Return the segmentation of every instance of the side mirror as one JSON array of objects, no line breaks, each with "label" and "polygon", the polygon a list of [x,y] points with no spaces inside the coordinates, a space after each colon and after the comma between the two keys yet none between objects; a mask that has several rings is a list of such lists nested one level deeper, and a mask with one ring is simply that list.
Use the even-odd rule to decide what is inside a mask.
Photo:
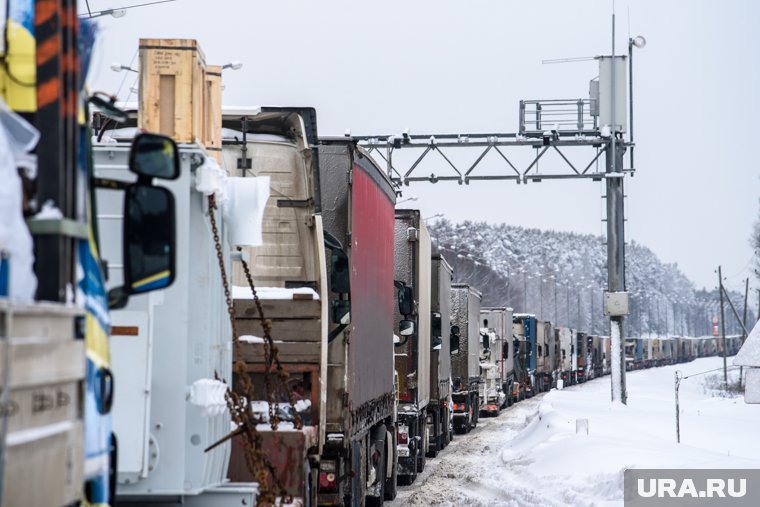
[{"label": "side mirror", "polygon": [[324,231],[324,236],[325,246],[331,250],[330,267],[330,284],[332,292],[341,293],[350,293],[350,274],[348,257],[340,241],[327,231]]},{"label": "side mirror", "polygon": [[414,321],[410,320],[401,320],[399,323],[399,334],[402,336],[412,336],[415,332],[415,325]]},{"label": "side mirror", "polygon": [[398,289],[398,305],[399,313],[404,316],[411,315],[414,310],[414,293],[412,288],[399,282],[396,285]]},{"label": "side mirror", "polygon": [[486,350],[486,351],[490,349],[490,342],[488,333],[481,333],[481,337],[483,349]]},{"label": "side mirror", "polygon": [[175,275],[175,230],[176,224],[174,196],[168,189],[138,184],[131,184],[126,188],[124,204],[123,227],[124,289],[125,294],[137,294],[167,287],[173,282]]},{"label": "side mirror", "polygon": [[442,334],[441,314],[433,311],[431,319],[431,336],[435,338],[441,338]]},{"label": "side mirror", "polygon": [[508,346],[504,345],[502,349],[502,359],[508,359],[509,357],[509,351]]},{"label": "side mirror", "polygon": [[129,159],[129,167],[132,172],[141,176],[151,178],[155,177],[170,180],[178,178],[180,174],[180,165],[177,145],[171,138],[162,135],[149,133],[143,133],[134,138],[131,149]]},{"label": "side mirror", "polygon": [[460,344],[460,328],[455,325],[451,326],[450,335],[450,353],[454,354],[459,352]]},{"label": "side mirror", "polygon": [[332,300],[332,322],[335,324],[347,325],[350,324],[350,300]]}]

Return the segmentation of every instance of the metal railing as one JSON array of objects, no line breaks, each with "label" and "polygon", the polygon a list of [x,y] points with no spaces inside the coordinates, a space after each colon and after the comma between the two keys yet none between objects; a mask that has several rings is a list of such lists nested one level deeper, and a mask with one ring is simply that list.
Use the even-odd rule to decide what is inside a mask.
[{"label": "metal railing", "polygon": [[519,133],[528,136],[541,135],[546,131],[554,131],[560,135],[596,134],[598,129],[597,120],[597,107],[596,100],[590,99],[556,99],[552,100],[521,100],[519,107]]}]

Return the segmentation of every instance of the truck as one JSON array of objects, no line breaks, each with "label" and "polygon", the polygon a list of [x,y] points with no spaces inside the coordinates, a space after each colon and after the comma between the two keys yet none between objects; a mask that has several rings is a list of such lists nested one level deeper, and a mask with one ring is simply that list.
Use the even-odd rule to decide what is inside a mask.
[{"label": "truck", "polygon": [[423,471],[429,446],[428,409],[431,387],[431,290],[432,268],[431,239],[419,210],[398,209],[395,213],[394,285],[398,292],[398,301],[394,313],[394,324],[400,337],[394,348],[395,370],[398,376],[399,393],[398,404],[398,481],[402,484],[409,484],[414,481],[418,473]]},{"label": "truck", "polygon": [[511,404],[511,393],[513,389],[514,375],[513,359],[514,355],[514,345],[512,337],[512,321],[513,309],[504,307],[483,308],[480,313],[481,321],[481,397],[483,401],[482,412],[489,415],[497,415],[500,410]]},{"label": "truck", "polygon": [[[238,360],[251,375],[262,421],[274,411],[282,422],[276,429],[260,424],[261,447],[271,463],[274,473],[266,480],[279,483],[286,495],[307,505],[381,505],[384,499],[395,497],[397,468],[396,397],[394,389],[393,339],[393,264],[395,192],[388,178],[352,138],[320,139],[317,133],[316,112],[311,108],[255,108],[224,109],[222,162],[240,176],[270,177],[270,197],[263,211],[262,246],[242,250],[264,314],[259,313],[245,269],[240,262],[233,273],[236,323],[245,337]],[[289,387],[269,406],[266,381],[266,340],[261,337],[264,320],[271,322],[271,336]],[[238,436],[234,438],[229,479],[246,482],[256,479],[246,465],[247,456]],[[292,408],[285,394],[296,399]]]},{"label": "truck", "polygon": [[[109,309],[135,296],[170,285],[173,278],[173,244],[174,212],[171,193],[153,184],[156,177],[171,177],[177,151],[169,139],[149,134],[138,136],[125,147],[132,153],[126,180],[110,180],[94,177],[91,161],[90,107],[94,107],[118,120],[124,116],[109,97],[97,93],[90,95],[82,90],[95,31],[92,22],[77,19],[76,9],[53,8],[44,19],[35,18],[36,1],[16,2],[2,23],[7,37],[3,53],[8,61],[0,73],[3,107],[0,140],[3,149],[0,230],[0,374],[2,425],[0,436],[0,506],[59,506],[83,503],[104,505],[113,502],[117,442],[111,430],[114,379],[109,348],[111,326]],[[101,253],[101,239],[106,236],[121,244],[128,269],[118,290],[106,293],[106,259]],[[99,228],[96,218],[98,188],[107,188],[122,201],[127,216],[121,223]],[[50,46],[42,62],[34,47]],[[153,234],[144,238],[137,233],[150,224]],[[152,216],[141,213],[150,206]]]},{"label": "truck", "polygon": [[577,367],[574,371],[575,383],[584,383],[588,379],[591,366],[591,349],[589,345],[587,334],[579,331],[576,336]]},{"label": "truck", "polygon": [[512,391],[515,401],[531,397],[538,392],[536,388],[536,372],[538,360],[537,343],[537,320],[534,314],[513,314],[513,335],[518,344],[514,364],[517,388]]},{"label": "truck", "polygon": [[574,384],[574,372],[577,368],[577,357],[575,343],[575,331],[567,327],[557,327],[555,331],[558,337],[559,343],[559,353],[558,357],[560,366],[559,369],[559,376],[562,380],[565,386]]},{"label": "truck", "polygon": [[453,269],[441,254],[433,254],[431,261],[431,318],[430,401],[428,405],[428,418],[427,422],[429,438],[427,457],[435,457],[439,451],[446,447],[451,440],[451,413],[450,409],[451,395],[451,302],[450,295],[453,276]]},{"label": "truck", "polygon": [[[318,148],[321,211],[327,246],[332,249],[328,272],[331,318],[329,323],[327,359],[327,406],[325,424],[325,439],[319,467],[319,503],[338,505],[379,504],[396,496],[398,448],[406,444],[410,453],[420,444],[409,440],[396,424],[396,400],[394,390],[394,283],[394,238],[396,193],[388,176],[352,138],[343,137],[336,139],[321,139]],[[406,328],[401,334],[408,336],[410,329]],[[399,298],[397,304],[407,304]]]},{"label": "truck", "polygon": [[480,334],[479,330],[481,293],[466,284],[454,283],[451,288],[451,347],[451,359],[453,390],[452,394],[453,418],[453,426],[455,431],[459,433],[467,433],[477,426],[481,404],[479,393],[480,375],[479,350],[480,344]]},{"label": "truck", "polygon": [[556,340],[556,335],[553,327],[551,323],[547,321],[538,321],[536,326],[537,332],[537,347],[536,386],[537,392],[543,392],[548,391],[554,386],[556,369],[556,359],[558,347]]},{"label": "truck", "polygon": [[[120,445],[116,478],[118,482],[117,499],[119,505],[150,505],[172,503],[192,505],[212,505],[218,502],[256,502],[258,490],[255,484],[237,485],[226,482],[231,445],[228,441],[210,449],[229,433],[231,422],[225,399],[226,382],[232,382],[232,329],[225,301],[225,288],[220,271],[229,272],[231,261],[230,247],[226,240],[228,227],[220,209],[210,208],[208,197],[197,185],[198,176],[211,160],[202,145],[189,143],[180,145],[177,156],[176,178],[163,183],[163,188],[175,196],[171,204],[176,213],[175,239],[171,245],[176,251],[176,259],[172,265],[174,283],[163,290],[135,297],[112,312],[112,351],[113,373],[120,387],[115,390],[113,404],[113,428]],[[128,143],[109,142],[95,145],[93,156],[97,176],[103,178],[125,178],[129,161]],[[118,287],[132,268],[123,258],[117,241],[103,235],[103,252],[108,260],[109,286]],[[102,229],[126,219],[120,198],[100,198],[98,217]],[[149,238],[155,233],[146,225],[134,236]],[[154,215],[147,207],[146,220]]]}]

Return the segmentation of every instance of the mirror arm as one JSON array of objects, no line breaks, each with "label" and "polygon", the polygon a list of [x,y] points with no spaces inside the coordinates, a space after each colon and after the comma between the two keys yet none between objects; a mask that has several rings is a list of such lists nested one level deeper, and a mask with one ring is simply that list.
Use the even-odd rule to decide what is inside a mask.
[{"label": "mirror arm", "polygon": [[108,299],[108,303],[109,309],[114,310],[123,308],[127,305],[129,296],[122,286],[109,290],[107,295]]},{"label": "mirror arm", "polygon": [[97,188],[101,188],[115,190],[125,190],[131,183],[118,180],[107,178],[93,177],[91,180],[93,185]]},{"label": "mirror arm", "polygon": [[395,348],[396,347],[400,347],[405,346],[408,341],[409,337],[410,336],[403,336],[403,341],[401,341],[398,343],[394,343]]},{"label": "mirror arm", "polygon": [[345,330],[348,325],[349,324],[341,324],[338,326],[329,333],[328,338],[328,344],[332,342],[339,334]]}]

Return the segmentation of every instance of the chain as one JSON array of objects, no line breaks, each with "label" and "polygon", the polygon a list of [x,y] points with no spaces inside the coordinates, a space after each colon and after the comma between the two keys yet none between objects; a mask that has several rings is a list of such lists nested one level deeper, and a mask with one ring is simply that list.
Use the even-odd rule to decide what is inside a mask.
[{"label": "chain", "polygon": [[[277,375],[280,382],[280,388],[286,393],[291,408],[293,412],[294,422],[294,427],[300,430],[303,426],[303,422],[295,406],[295,402],[292,390],[288,385],[289,374],[285,371],[280,362],[278,347],[275,345],[271,336],[272,322],[264,317],[263,308],[257,293],[249,267],[246,261],[242,259],[242,263],[246,278],[253,295],[254,300],[262,325],[265,337],[265,351],[266,371],[265,382],[270,385],[268,374],[274,364]],[[276,430],[276,423],[280,420],[276,418],[272,424],[272,428]],[[237,247],[238,251],[242,251],[241,247]],[[272,411],[270,402],[270,418]]]},{"label": "chain", "polygon": [[[291,501],[279,479],[273,466],[263,450],[263,438],[256,428],[257,424],[261,422],[261,418],[255,416],[252,406],[254,398],[254,386],[244,362],[236,324],[234,307],[229,282],[224,265],[223,251],[214,211],[217,207],[215,196],[211,194],[208,198],[209,213],[217,259],[224,289],[225,299],[233,336],[234,352],[238,359],[234,362],[233,371],[239,380],[239,389],[244,397],[228,386],[225,397],[232,420],[238,428],[232,433],[207,449],[208,450],[229,438],[240,435],[246,452],[245,456],[246,466],[259,485],[258,506],[275,505],[276,495],[269,487],[268,477],[271,477],[276,490],[283,502],[290,503]],[[272,414],[270,393],[267,393],[270,403],[270,414]],[[263,318],[259,304],[259,311]],[[271,343],[271,336],[267,339]]]}]

